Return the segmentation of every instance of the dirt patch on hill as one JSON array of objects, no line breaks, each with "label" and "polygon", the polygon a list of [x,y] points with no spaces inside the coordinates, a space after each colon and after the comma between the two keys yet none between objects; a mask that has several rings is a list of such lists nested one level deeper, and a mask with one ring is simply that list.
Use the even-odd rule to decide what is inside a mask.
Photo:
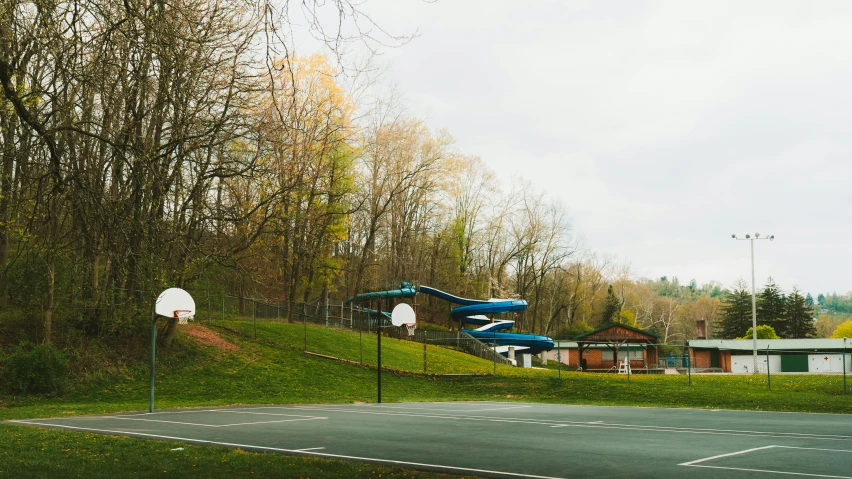
[{"label": "dirt patch on hill", "polygon": [[230,352],[237,351],[240,349],[237,345],[221,337],[215,332],[206,327],[196,323],[190,323],[185,326],[184,329],[189,336],[198,343],[203,345],[212,346],[218,349]]}]

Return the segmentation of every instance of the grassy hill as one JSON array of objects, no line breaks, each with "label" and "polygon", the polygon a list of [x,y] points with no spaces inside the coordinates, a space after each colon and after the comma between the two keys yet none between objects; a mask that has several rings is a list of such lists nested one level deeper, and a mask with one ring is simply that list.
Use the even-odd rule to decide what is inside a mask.
[{"label": "grassy hill", "polygon": [[[430,374],[477,374],[457,376],[423,376],[423,344],[383,338],[383,366],[409,374],[383,374],[383,401],[520,400],[534,402],[852,413],[852,395],[843,395],[842,376],[781,375],[772,377],[772,390],[767,389],[766,376],[694,375],[691,387],[686,376],[642,375],[626,376],[568,372],[549,369],[526,370],[497,364],[497,376],[483,376],[494,372],[494,364],[448,348],[428,346],[428,370]],[[217,405],[374,402],[376,398],[376,336],[307,326],[308,350],[350,361],[345,362],[304,354],[305,330],[303,324],[257,323],[257,338],[252,322],[218,321],[182,328],[172,349],[158,353],[156,404],[158,409]],[[128,476],[136,465],[161,461],[169,476],[233,477],[237,470],[292,477],[403,477],[411,471],[373,466],[329,465],[320,460],[242,453],[211,447],[193,446],[191,457],[163,454],[176,445],[0,425],[0,470],[0,478],[9,471],[40,477],[32,471],[44,471],[44,477],[55,476],[54,464],[67,464],[68,451],[75,451],[80,476]],[[148,386],[148,365],[143,361],[122,370],[80,377],[62,397],[0,397],[0,419],[27,418],[147,410]],[[125,451],[120,465],[110,463],[108,468],[91,471],[112,449]],[[224,459],[245,465],[242,469],[198,470],[199,466]],[[322,470],[336,470],[335,474],[323,475]],[[440,475],[421,475],[417,477],[447,477]],[[89,462],[79,459],[94,454]]]}]

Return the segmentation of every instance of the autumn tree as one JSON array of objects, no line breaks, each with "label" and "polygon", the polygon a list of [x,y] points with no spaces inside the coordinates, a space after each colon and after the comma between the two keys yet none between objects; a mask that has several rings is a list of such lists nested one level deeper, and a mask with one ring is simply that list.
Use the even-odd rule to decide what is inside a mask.
[{"label": "autumn tree", "polygon": [[838,326],[836,328],[831,336],[833,338],[852,338],[852,321],[846,321]]}]

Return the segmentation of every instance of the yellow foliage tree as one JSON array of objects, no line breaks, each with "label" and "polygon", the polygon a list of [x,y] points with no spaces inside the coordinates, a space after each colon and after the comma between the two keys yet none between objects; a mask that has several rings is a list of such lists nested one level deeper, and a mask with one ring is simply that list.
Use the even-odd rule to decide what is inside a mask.
[{"label": "yellow foliage tree", "polygon": [[835,330],[831,337],[834,338],[852,338],[852,319],[839,325]]}]

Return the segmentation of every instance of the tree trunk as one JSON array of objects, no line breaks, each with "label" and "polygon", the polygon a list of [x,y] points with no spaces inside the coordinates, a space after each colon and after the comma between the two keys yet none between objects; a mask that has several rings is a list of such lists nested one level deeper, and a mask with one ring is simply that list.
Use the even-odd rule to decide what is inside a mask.
[{"label": "tree trunk", "polygon": [[55,287],[55,258],[53,252],[49,255],[47,275],[47,301],[44,314],[44,342],[50,344],[52,339],[52,327],[54,307]]}]

